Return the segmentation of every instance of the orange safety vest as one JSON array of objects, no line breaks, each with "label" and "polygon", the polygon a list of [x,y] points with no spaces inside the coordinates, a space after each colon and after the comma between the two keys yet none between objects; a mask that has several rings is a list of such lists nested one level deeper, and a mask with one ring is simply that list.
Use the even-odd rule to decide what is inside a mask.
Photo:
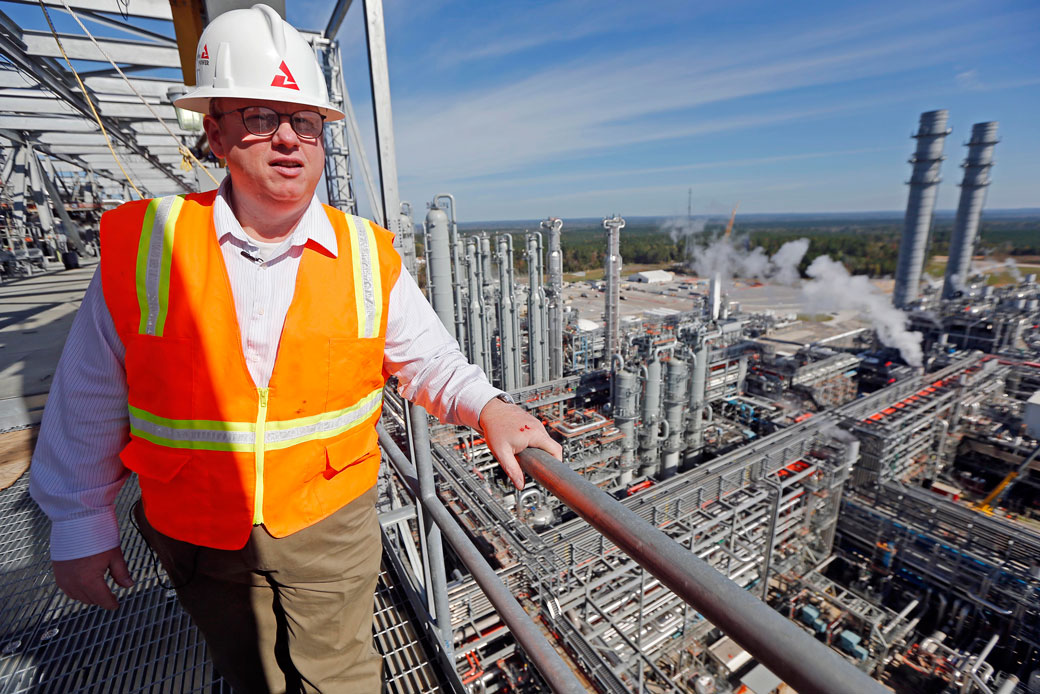
[{"label": "orange safety vest", "polygon": [[146,515],[156,529],[175,539],[220,549],[243,548],[254,525],[262,523],[274,537],[283,537],[323,519],[374,486],[380,461],[376,432],[386,378],[383,357],[389,295],[402,267],[390,233],[370,222],[326,207],[339,247],[335,257],[313,241],[306,244],[268,388],[256,388],[246,366],[232,292],[211,214],[216,192],[129,202],[103,215],[101,225],[101,275],[105,300],[126,351],[130,440],[119,456],[127,468],[138,473]]}]

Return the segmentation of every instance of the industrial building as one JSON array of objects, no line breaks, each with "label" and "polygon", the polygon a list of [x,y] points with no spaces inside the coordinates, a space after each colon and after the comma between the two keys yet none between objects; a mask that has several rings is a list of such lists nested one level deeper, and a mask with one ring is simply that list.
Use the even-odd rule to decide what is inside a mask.
[{"label": "industrial building", "polygon": [[[997,123],[978,123],[971,129],[949,266],[941,289],[921,283],[950,113],[922,113],[916,140],[893,302],[921,338],[923,365],[908,365],[869,328],[796,345],[775,336],[782,319],[731,300],[727,283],[717,274],[681,294],[661,290],[680,283],[671,273],[638,272],[639,289],[623,286],[620,238],[627,222],[617,213],[603,219],[604,280],[595,308],[573,302],[563,266],[566,221],[552,216],[524,233],[463,233],[454,195],[434,194],[418,227],[409,204],[398,200],[385,52],[373,51],[373,83],[382,185],[377,191],[353,132],[357,126],[341,81],[335,35],[349,2],[339,2],[313,45],[348,119],[327,131],[326,193],[330,204],[356,212],[352,171],[357,169],[383,207],[382,223],[396,232],[406,270],[422,277],[434,311],[471,361],[543,423],[564,449],[562,469],[588,486],[571,497],[552,492],[545,477],[516,492],[476,431],[439,424],[386,388],[380,438],[384,450],[379,507],[384,546],[374,632],[389,692],[530,692],[551,691],[731,693],[787,691],[783,675],[833,667],[854,684],[871,678],[881,692],[1040,693],[1040,463],[1037,459],[1040,379],[1040,288],[1033,274],[1005,287],[986,287],[971,269],[996,142]],[[0,692],[224,692],[194,629],[138,535],[127,528],[125,550],[138,581],[117,613],[103,614],[65,599],[49,581],[45,519],[30,501],[25,477],[0,492],[3,556],[0,560]],[[87,104],[66,85],[42,32],[3,35],[4,80],[33,80],[35,95],[0,95],[0,118],[4,143],[1,298],[35,294],[47,311],[45,279],[88,278],[95,265],[97,220],[115,196],[130,198],[110,157],[98,157],[96,140],[69,141]],[[179,168],[194,130],[175,125],[181,144],[156,144],[151,113],[110,106],[131,103],[121,80],[111,75],[87,79],[104,119],[148,170],[146,193],[156,195],[211,186],[216,167]],[[679,566],[695,561],[740,598],[728,604],[694,603],[647,560],[583,511],[590,487],[617,517],[636,518],[643,538],[659,532]],[[809,655],[776,643],[771,651],[719,618],[764,606],[813,651]],[[23,391],[0,400],[0,432],[36,425],[46,393]],[[173,121],[166,80],[132,77],[147,102]],[[76,116],[19,115],[30,98],[37,107],[55,94],[78,110]],[[131,5],[131,20],[171,21],[165,2]],[[33,309],[7,313],[4,325],[26,328]],[[130,482],[117,503],[123,521],[138,491]],[[381,2],[364,3],[369,27],[381,27]],[[628,298],[647,291],[663,303],[643,308]],[[118,62],[162,60],[139,50]],[[80,0],[69,5],[95,15],[91,2]]]}]

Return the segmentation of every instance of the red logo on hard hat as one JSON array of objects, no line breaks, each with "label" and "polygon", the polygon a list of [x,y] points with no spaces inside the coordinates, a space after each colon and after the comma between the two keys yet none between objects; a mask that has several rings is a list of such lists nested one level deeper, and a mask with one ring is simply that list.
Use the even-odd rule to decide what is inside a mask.
[{"label": "red logo on hard hat", "polygon": [[204,59],[208,60],[209,58],[207,45],[204,44],[203,50],[200,56],[200,59]]},{"label": "red logo on hard hat", "polygon": [[279,69],[282,74],[276,74],[273,79],[271,86],[291,89],[299,91],[299,87],[283,59],[280,65]]}]

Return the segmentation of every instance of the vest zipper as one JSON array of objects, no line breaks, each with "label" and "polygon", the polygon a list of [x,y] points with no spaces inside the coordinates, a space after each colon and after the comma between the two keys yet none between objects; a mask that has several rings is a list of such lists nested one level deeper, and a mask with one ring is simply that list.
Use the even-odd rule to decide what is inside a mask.
[{"label": "vest zipper", "polygon": [[264,448],[269,389],[268,387],[258,388],[259,401],[255,432],[255,470],[256,476],[254,502],[254,510],[253,525],[263,524],[264,463]]}]

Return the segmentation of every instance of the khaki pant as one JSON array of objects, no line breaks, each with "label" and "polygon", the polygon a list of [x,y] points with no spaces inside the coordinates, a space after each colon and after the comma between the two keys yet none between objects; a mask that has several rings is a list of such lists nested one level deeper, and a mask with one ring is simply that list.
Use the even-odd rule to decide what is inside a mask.
[{"label": "khaki pant", "polygon": [[381,687],[381,660],[373,645],[372,628],[374,595],[381,557],[380,533],[375,507],[375,487],[328,518],[285,538],[275,539],[261,526],[255,526],[245,548],[233,551],[212,549],[175,540],[157,531],[148,523],[140,503],[132,510],[141,531],[169,575],[180,602],[204,636],[214,666],[238,694],[377,694]]}]

